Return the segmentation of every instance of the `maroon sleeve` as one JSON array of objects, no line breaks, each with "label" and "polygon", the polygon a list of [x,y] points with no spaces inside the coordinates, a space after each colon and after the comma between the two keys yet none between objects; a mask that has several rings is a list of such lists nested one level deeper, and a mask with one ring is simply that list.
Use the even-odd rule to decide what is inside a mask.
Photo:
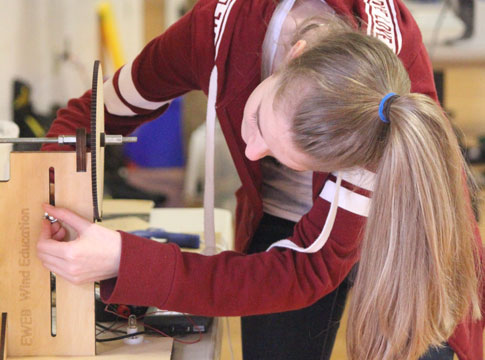
[{"label": "maroon sleeve", "polygon": [[[249,255],[228,251],[212,256],[181,252],[177,246],[170,244],[161,244],[122,232],[122,249],[120,269],[118,278],[101,282],[101,293],[104,301],[137,305],[152,305],[162,309],[212,316],[238,316],[277,312],[301,308],[310,305],[336,288],[347,275],[358,258],[358,244],[365,218],[339,208],[330,238],[319,252],[312,254],[300,253],[290,250],[273,249],[267,252]],[[296,226],[291,240],[299,245],[310,246],[320,233],[328,213],[330,204],[319,197],[310,212],[304,216]]]}]

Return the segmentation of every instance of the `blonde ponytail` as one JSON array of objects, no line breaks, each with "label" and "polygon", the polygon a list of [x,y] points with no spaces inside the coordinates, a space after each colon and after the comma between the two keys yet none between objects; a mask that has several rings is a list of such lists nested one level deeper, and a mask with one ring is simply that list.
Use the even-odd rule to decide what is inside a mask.
[{"label": "blonde ponytail", "polygon": [[397,98],[393,103],[390,112],[389,134],[385,150],[378,166],[376,187],[362,245],[361,259],[350,305],[350,316],[353,325],[348,328],[348,350],[352,359],[416,359],[431,346],[439,346],[450,337],[458,323],[465,318],[472,307],[474,318],[480,318],[477,270],[478,259],[475,246],[472,213],[465,191],[464,163],[455,135],[448,121],[433,101],[421,94],[411,94]]},{"label": "blonde ponytail", "polygon": [[[377,181],[361,247],[361,257],[351,299],[347,338],[349,358],[353,360],[389,360],[416,359],[431,346],[439,346],[449,338],[458,324],[470,313],[473,319],[480,319],[479,298],[479,262],[474,233],[474,222],[467,189],[465,172],[466,166],[450,123],[437,104],[424,95],[410,93],[410,81],[406,71],[397,57],[383,42],[348,29],[329,32],[277,74],[278,86],[274,105],[284,107],[291,115],[292,139],[295,145],[314,160],[315,168],[326,172],[361,167],[377,170]],[[379,102],[390,91],[398,94],[388,111],[389,124],[379,119]]]}]

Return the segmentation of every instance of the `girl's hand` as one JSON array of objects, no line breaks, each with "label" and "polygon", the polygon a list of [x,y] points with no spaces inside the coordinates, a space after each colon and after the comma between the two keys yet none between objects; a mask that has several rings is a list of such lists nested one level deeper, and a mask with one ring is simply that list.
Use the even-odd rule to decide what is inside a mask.
[{"label": "girl's hand", "polygon": [[[75,284],[79,284],[107,279],[117,276],[119,267],[121,251],[121,235],[117,232],[95,224],[64,208],[58,208],[44,204],[45,212],[59,220],[52,225],[48,219],[43,220],[41,232],[37,245],[37,253],[44,266],[56,274]],[[76,238],[70,241],[64,241],[67,231],[64,224],[73,229],[77,234]]]}]

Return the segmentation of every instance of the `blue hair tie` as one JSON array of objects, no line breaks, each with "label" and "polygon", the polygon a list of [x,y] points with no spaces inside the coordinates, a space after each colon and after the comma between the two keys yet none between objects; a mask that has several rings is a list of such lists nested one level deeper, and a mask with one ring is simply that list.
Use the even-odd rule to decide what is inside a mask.
[{"label": "blue hair tie", "polygon": [[388,118],[389,116],[389,109],[390,105],[394,99],[400,96],[393,92],[390,92],[383,97],[379,104],[379,116],[381,120],[385,123],[389,123],[390,122]]}]

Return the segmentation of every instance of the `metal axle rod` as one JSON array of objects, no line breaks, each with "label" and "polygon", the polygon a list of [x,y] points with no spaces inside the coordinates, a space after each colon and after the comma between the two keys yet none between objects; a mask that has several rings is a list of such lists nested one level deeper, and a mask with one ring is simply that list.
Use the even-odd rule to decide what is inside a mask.
[{"label": "metal axle rod", "polygon": [[[57,137],[31,138],[0,138],[0,143],[28,144],[41,143],[47,143],[70,144],[76,144],[76,135],[61,135]],[[119,145],[125,143],[132,143],[137,142],[137,137],[128,137],[120,135],[104,135],[104,145]]]}]

